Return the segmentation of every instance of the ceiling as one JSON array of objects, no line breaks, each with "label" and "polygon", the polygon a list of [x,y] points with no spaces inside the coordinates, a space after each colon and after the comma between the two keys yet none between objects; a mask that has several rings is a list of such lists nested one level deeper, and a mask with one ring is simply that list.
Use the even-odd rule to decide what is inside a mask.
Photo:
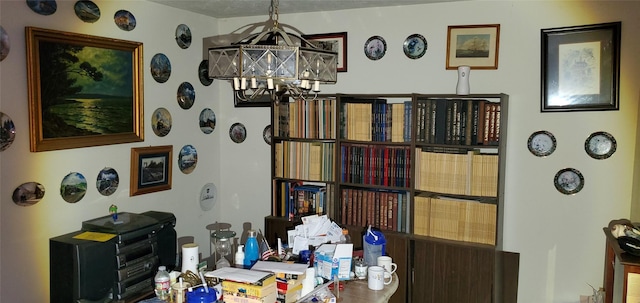
[{"label": "ceiling", "polygon": [[[217,18],[269,15],[270,0],[149,0],[149,1]],[[278,10],[280,14],[285,14],[311,12],[328,11],[363,8],[391,6],[399,6],[432,3],[462,1],[460,0],[279,0]]]}]

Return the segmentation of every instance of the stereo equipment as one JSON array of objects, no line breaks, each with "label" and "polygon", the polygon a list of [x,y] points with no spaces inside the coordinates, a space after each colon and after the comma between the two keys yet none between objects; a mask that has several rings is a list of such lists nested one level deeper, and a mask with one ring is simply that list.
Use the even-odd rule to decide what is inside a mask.
[{"label": "stereo equipment", "polygon": [[[175,268],[177,263],[177,235],[174,228],[176,223],[175,216],[169,213],[151,211],[143,214],[119,213],[117,217],[107,216],[82,222],[82,230],[50,239],[50,302],[106,302],[112,300],[121,300],[153,291],[153,277],[158,266],[163,264],[169,269]],[[93,232],[112,234],[113,238],[103,242],[78,239],[78,235]]]}]

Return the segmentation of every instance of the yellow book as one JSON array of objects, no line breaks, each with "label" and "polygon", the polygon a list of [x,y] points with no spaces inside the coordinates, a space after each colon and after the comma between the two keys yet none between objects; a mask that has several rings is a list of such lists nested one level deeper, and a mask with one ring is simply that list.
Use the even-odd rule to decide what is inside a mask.
[{"label": "yellow book", "polygon": [[[271,274],[260,280],[260,282],[252,284],[248,283],[239,282],[230,280],[223,280],[222,284],[222,288],[224,292],[230,293],[239,296],[248,296],[257,298],[261,298],[272,293],[276,293],[276,278],[274,274]],[[256,285],[261,283],[263,285]]]},{"label": "yellow book", "polygon": [[231,293],[223,290],[223,298],[225,303],[273,303],[277,301],[277,292],[274,287],[274,291],[270,293],[265,296],[261,297],[246,296],[241,294],[240,295]]}]

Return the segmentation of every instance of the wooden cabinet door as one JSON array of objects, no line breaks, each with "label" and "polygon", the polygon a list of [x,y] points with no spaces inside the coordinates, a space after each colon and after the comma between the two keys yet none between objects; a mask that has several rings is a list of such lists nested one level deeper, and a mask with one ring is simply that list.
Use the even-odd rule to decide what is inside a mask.
[{"label": "wooden cabinet door", "polygon": [[456,302],[475,303],[492,303],[494,276],[495,252],[492,247],[468,246],[446,241],[432,240],[415,240],[413,248],[413,283],[411,287],[411,302],[430,303]]},{"label": "wooden cabinet door", "polygon": [[390,298],[389,303],[406,303],[408,298],[407,293],[409,278],[410,278],[409,274],[408,249],[408,237],[405,235],[394,233],[385,233],[386,247],[386,254],[393,258],[393,262],[397,264],[396,274],[399,280],[399,284],[397,289],[393,296]]}]

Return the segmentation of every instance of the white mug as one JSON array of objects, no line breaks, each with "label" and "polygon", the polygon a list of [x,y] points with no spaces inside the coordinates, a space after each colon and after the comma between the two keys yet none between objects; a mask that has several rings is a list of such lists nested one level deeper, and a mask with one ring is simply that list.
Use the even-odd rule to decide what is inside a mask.
[{"label": "white mug", "polygon": [[387,273],[394,274],[397,269],[397,264],[392,262],[392,258],[388,256],[379,256],[377,259],[377,265],[384,268]]},{"label": "white mug", "polygon": [[382,290],[384,287],[384,285],[389,285],[392,281],[392,276],[388,273],[385,272],[384,268],[377,266],[368,266],[368,288],[372,290]]}]

